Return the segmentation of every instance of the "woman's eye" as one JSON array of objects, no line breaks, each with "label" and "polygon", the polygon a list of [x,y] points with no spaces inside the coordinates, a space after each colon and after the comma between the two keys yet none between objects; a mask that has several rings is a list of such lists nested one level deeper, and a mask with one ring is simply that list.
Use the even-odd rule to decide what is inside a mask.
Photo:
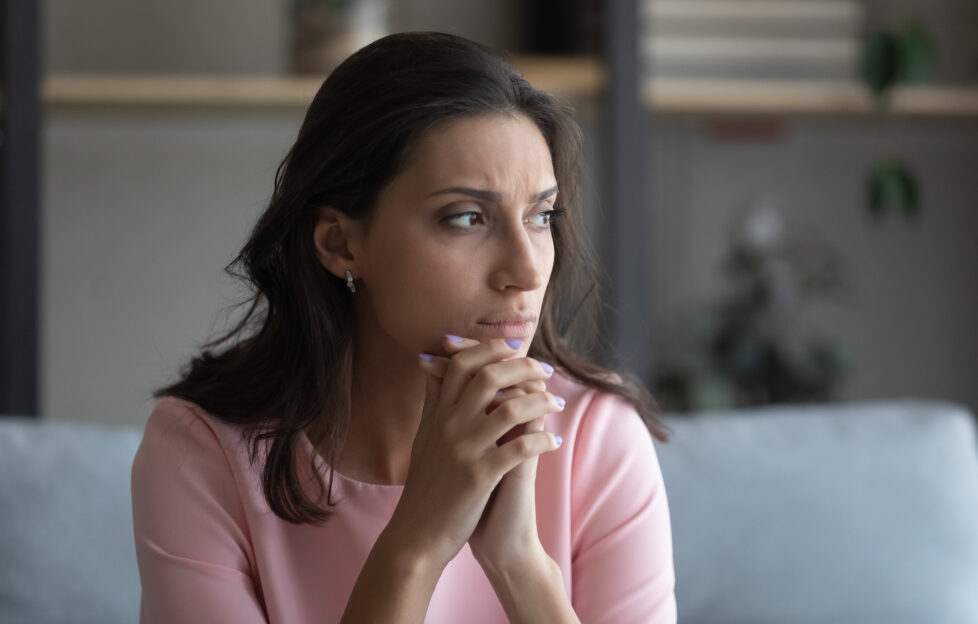
[{"label": "woman's eye", "polygon": [[546,211],[534,215],[535,223],[538,227],[548,227],[551,221],[552,214],[551,211]]},{"label": "woman's eye", "polygon": [[561,209],[553,209],[545,211],[533,215],[534,225],[543,228],[548,228],[551,224],[553,219],[559,216],[565,210]]},{"label": "woman's eye", "polygon": [[482,214],[478,212],[466,212],[450,216],[443,219],[447,222],[466,229],[473,226],[482,221]]}]

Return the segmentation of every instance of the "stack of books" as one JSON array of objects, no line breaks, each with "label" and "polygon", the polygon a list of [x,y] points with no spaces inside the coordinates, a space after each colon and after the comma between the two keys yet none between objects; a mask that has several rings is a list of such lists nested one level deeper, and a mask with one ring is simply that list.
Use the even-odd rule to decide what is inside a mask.
[{"label": "stack of books", "polygon": [[857,75],[861,56],[864,13],[862,3],[856,0],[642,0],[640,51],[645,78],[671,78],[744,80],[785,79],[849,80]]}]

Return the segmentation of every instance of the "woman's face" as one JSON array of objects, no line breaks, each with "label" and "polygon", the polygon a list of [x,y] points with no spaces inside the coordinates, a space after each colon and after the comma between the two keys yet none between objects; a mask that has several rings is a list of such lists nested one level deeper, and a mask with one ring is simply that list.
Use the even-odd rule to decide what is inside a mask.
[{"label": "woman's face", "polygon": [[422,137],[411,151],[405,167],[380,193],[370,225],[354,249],[358,283],[355,298],[360,329],[376,332],[411,354],[439,351],[444,333],[482,340],[493,338],[518,338],[525,343],[520,353],[525,353],[535,332],[554,261],[554,245],[549,217],[558,191],[547,142],[533,122],[521,115],[489,115],[463,118],[440,125]]}]

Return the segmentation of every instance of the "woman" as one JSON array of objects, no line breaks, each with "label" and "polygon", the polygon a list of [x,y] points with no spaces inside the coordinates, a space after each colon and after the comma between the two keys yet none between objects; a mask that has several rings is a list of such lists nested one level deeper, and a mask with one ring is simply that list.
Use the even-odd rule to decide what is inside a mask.
[{"label": "woman", "polygon": [[548,95],[535,90],[501,57],[478,44],[446,34],[414,33],[388,36],[355,53],[328,77],[312,102],[294,145],[279,170],[272,199],[236,261],[256,292],[247,313],[236,327],[210,344],[176,383],[160,390],[132,471],[133,504],[144,622],[675,622],[674,578],[667,499],[649,431],[663,441],[666,435],[642,386],[588,363],[565,346],[564,329],[595,284],[574,206],[580,134],[570,115]]}]

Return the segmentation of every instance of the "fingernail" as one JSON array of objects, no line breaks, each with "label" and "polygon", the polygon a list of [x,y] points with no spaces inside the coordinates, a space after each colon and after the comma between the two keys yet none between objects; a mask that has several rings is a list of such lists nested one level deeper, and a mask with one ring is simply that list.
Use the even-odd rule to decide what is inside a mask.
[{"label": "fingernail", "polygon": [[550,364],[541,361],[540,364],[545,373],[550,374],[554,373],[554,369]]},{"label": "fingernail", "polygon": [[503,390],[497,390],[496,395],[494,396],[499,396],[503,394]]},{"label": "fingernail", "polygon": [[562,444],[562,436],[558,435],[554,435],[555,441],[558,447]]},{"label": "fingernail", "polygon": [[513,349],[518,349],[523,346],[523,341],[516,339],[506,339],[505,342]]},{"label": "fingernail", "polygon": [[555,400],[562,409],[565,405],[565,399],[559,396],[555,396]]},{"label": "fingernail", "polygon": [[420,355],[419,353],[419,358],[425,361],[429,362],[433,362],[435,358],[434,356],[426,353],[421,353]]},{"label": "fingernail", "polygon": [[449,334],[445,334],[445,337],[454,342],[462,342],[463,338],[458,336]]}]

